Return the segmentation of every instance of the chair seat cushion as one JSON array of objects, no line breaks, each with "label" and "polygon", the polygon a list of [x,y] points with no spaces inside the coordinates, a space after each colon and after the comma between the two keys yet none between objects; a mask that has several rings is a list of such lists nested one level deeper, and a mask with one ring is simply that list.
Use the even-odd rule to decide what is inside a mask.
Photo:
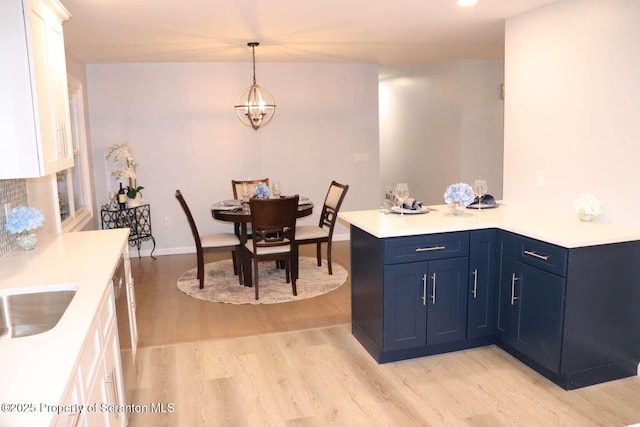
[{"label": "chair seat cushion", "polygon": [[304,240],[317,239],[328,238],[328,231],[318,226],[305,225],[301,226],[296,226],[296,233],[295,237],[297,241]]},{"label": "chair seat cushion", "polygon": [[[291,245],[283,245],[285,246],[262,247],[257,248],[257,255],[266,255],[273,254],[286,253],[291,251]],[[254,253],[253,242],[249,241],[245,246],[251,253]]]},{"label": "chair seat cushion", "polygon": [[240,244],[238,237],[233,233],[215,233],[201,236],[201,243],[204,248],[211,247],[215,247],[236,246]]}]

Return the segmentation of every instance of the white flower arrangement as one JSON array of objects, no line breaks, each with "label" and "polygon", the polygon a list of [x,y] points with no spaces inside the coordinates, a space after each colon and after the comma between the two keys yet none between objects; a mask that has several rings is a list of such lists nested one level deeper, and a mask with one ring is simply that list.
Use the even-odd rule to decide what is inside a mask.
[{"label": "white flower arrangement", "polygon": [[125,143],[121,144],[113,144],[108,146],[104,156],[105,161],[112,160],[113,164],[111,170],[111,175],[117,180],[124,179],[128,179],[129,183],[127,187],[127,197],[134,199],[139,192],[145,187],[137,186],[136,179],[137,178],[136,171],[138,164],[133,155],[132,149]]},{"label": "white flower arrangement", "polygon": [[583,193],[579,198],[574,201],[574,211],[580,216],[586,215],[594,218],[599,215],[602,211],[601,204],[598,198],[594,195],[590,193]]},{"label": "white flower arrangement", "polygon": [[444,201],[448,204],[456,203],[460,203],[466,206],[470,205],[475,200],[475,196],[473,190],[469,184],[463,183],[457,183],[448,186],[444,194]]},{"label": "white flower arrangement", "polygon": [[270,190],[268,186],[263,183],[259,183],[257,184],[256,184],[252,192],[252,196],[256,198],[264,199],[268,199],[270,195]]},{"label": "white flower arrangement", "polygon": [[7,218],[7,221],[4,226],[6,231],[10,234],[16,234],[31,231],[42,227],[44,222],[44,217],[41,211],[36,208],[28,208],[23,205],[19,205],[11,210]]},{"label": "white flower arrangement", "polygon": [[125,143],[123,144],[115,144],[108,146],[104,156],[105,160],[112,160],[113,164],[111,171],[111,174],[114,178],[119,179],[126,178],[134,180],[136,179],[136,168],[138,164],[133,156],[133,153],[130,147]]}]

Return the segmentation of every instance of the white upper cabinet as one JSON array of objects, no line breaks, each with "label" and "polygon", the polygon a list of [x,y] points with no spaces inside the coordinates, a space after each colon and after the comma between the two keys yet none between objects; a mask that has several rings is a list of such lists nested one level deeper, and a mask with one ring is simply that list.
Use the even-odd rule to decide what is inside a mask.
[{"label": "white upper cabinet", "polygon": [[1,0],[0,5],[0,51],[4,63],[0,70],[0,165],[0,179],[24,178],[44,176],[73,166],[73,150],[71,136],[65,56],[62,23],[71,17],[63,5],[56,0]]}]

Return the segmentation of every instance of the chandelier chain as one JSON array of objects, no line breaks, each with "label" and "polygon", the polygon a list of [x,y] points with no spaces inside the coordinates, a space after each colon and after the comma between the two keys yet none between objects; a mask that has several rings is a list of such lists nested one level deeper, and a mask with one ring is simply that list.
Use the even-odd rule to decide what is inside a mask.
[{"label": "chandelier chain", "polygon": [[255,45],[252,44],[252,48],[253,66],[253,82],[254,86],[256,84],[255,69]]}]

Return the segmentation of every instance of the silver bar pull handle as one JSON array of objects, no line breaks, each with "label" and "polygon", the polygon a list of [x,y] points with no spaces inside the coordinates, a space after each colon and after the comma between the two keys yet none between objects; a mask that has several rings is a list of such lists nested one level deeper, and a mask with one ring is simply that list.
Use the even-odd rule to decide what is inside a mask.
[{"label": "silver bar pull handle", "polygon": [[442,250],[446,249],[446,246],[443,246],[439,245],[437,246],[420,248],[416,248],[415,251],[416,252],[420,252],[433,251]]},{"label": "silver bar pull handle", "polygon": [[532,251],[524,250],[524,254],[540,259],[546,261],[548,260],[548,256],[544,255],[541,255],[537,253]]},{"label": "silver bar pull handle", "polygon": [[512,273],[511,290],[511,305],[514,305],[516,300],[520,299],[519,298],[515,296],[515,282],[521,279],[517,278],[515,273]]},{"label": "silver bar pull handle", "polygon": [[[107,375],[104,382],[111,385],[113,401],[112,403],[117,406],[120,404],[117,388],[116,380],[115,367],[113,367],[111,371],[110,375]],[[116,412],[115,417],[117,420],[118,416],[118,411],[114,411]]]},{"label": "silver bar pull handle", "polygon": [[426,306],[427,290],[427,274],[425,273],[422,278],[423,282],[423,294],[421,298],[423,301],[423,306]]},{"label": "silver bar pull handle", "polygon": [[436,275],[434,272],[432,276],[433,286],[431,298],[432,300],[432,304],[436,305]]},{"label": "silver bar pull handle", "polygon": [[477,286],[478,274],[478,270],[476,269],[474,269],[473,273],[474,279],[474,283],[472,293],[474,299],[478,298],[477,297]]}]

